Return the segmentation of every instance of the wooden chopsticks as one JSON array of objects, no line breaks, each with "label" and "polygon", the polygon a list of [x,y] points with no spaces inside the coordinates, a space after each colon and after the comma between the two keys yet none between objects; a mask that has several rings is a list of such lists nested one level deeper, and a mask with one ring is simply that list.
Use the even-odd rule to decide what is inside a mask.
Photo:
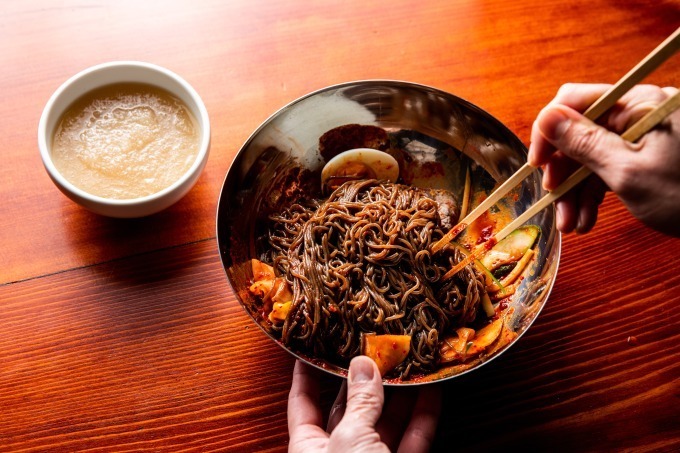
[{"label": "wooden chopsticks", "polygon": [[597,101],[588,108],[584,114],[589,119],[594,120],[598,118],[616,103],[618,99],[652,72],[680,49],[680,26],[679,28],[660,44],[614,85]]},{"label": "wooden chopsticks", "polygon": [[[582,166],[554,190],[545,195],[522,214],[515,219],[494,236],[497,242],[499,241],[527,221],[536,214],[566,193],[592,173],[587,167]],[[643,135],[654,127],[671,113],[680,107],[680,91],[673,96],[667,99],[661,104],[642,118],[622,134],[621,137],[626,140],[633,143],[641,138]]]},{"label": "wooden chopsticks", "polygon": [[[658,46],[587,109],[584,116],[594,121],[615,104],[618,99],[674,54],[680,47],[680,27]],[[432,253],[436,253],[440,250],[482,214],[501,199],[513,188],[532,173],[535,169],[528,164],[524,165],[446,234],[443,238],[434,244],[431,249]]]},{"label": "wooden chopsticks", "polygon": [[436,253],[446,246],[450,242],[468,226],[491,207],[497,203],[501,199],[512,189],[528,176],[536,170],[528,164],[525,164],[484,200],[444,236],[438,241],[432,245],[431,252]]},{"label": "wooden chopsticks", "polygon": [[[594,121],[616,103],[619,98],[674,54],[680,49],[680,27],[657,47],[586,110],[584,116]],[[536,170],[528,164],[524,165],[446,234],[443,238],[436,242],[431,248],[432,253],[437,253],[482,214],[501,199],[513,188]],[[587,177],[591,172],[586,167],[581,167],[557,188],[547,194],[494,236],[489,242],[495,244]],[[633,143],[678,107],[680,98],[677,94],[667,100],[628,129],[621,137]],[[471,262],[481,253],[490,247],[488,243],[482,245],[443,276],[444,280],[450,278]]]},{"label": "wooden chopsticks", "polygon": [[[582,166],[554,190],[545,195],[519,216],[497,233],[486,243],[482,244],[463,260],[458,263],[442,277],[443,281],[451,278],[480,255],[530,219],[539,212],[544,209],[590,175],[591,171],[587,167]],[[642,118],[620,136],[628,141],[635,142],[669,115],[680,107],[680,92],[678,92]]]}]

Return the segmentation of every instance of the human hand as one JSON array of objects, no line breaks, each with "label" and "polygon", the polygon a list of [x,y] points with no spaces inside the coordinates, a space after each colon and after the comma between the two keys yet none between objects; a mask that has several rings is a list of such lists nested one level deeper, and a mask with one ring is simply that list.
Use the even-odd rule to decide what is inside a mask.
[{"label": "human hand", "polygon": [[372,360],[364,356],[358,356],[351,361],[347,381],[343,385],[329,417],[327,432],[321,427],[323,418],[319,404],[320,390],[316,370],[300,361],[296,361],[288,404],[289,452],[346,452],[350,451],[377,452],[401,451],[408,452],[421,452],[428,451],[433,440],[441,407],[441,397],[439,385],[428,385],[417,388],[399,389],[389,396],[383,411],[383,405],[386,400],[378,368]]},{"label": "human hand", "polygon": [[565,84],[558,92],[555,98],[539,114],[533,126],[528,161],[533,166],[544,166],[543,187],[551,191],[562,182],[582,163],[595,173],[556,202],[558,229],[563,232],[588,232],[596,223],[598,207],[608,189],[614,191],[633,215],[646,224],[665,233],[680,236],[680,110],[673,113],[634,144],[619,138],[620,134],[663,101],[677,92],[676,88],[661,88],[650,85],[638,85],[625,94],[613,108],[595,124],[580,114],[607,90],[611,85],[597,84]]}]

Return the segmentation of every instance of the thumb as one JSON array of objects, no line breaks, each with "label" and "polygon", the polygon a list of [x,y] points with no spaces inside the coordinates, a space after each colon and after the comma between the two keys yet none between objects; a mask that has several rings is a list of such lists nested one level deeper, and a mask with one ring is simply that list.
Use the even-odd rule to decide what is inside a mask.
[{"label": "thumb", "polygon": [[557,149],[566,155],[586,166],[606,180],[607,169],[611,168],[616,158],[620,163],[625,151],[632,151],[631,145],[616,134],[594,123],[576,111],[566,106],[559,104],[553,104],[544,108],[539,114],[536,120],[536,125],[541,135]]},{"label": "thumb", "polygon": [[356,356],[350,363],[347,385],[347,403],[343,417],[331,434],[328,451],[333,452],[359,451],[372,452],[388,452],[389,450],[385,444],[381,442],[380,436],[375,429],[375,425],[380,417],[384,401],[384,394],[380,374],[376,364],[369,358],[365,356]]},{"label": "thumb", "polygon": [[350,418],[361,418],[366,423],[374,426],[381,414],[384,401],[384,392],[379,371],[374,361],[365,356],[356,356],[351,362],[349,367],[347,393],[347,404],[345,412],[345,417]]}]

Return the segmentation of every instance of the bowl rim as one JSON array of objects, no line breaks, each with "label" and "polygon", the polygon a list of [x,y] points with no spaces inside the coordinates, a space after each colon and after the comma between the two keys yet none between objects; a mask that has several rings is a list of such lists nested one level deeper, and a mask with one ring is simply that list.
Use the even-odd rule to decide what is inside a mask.
[{"label": "bowl rim", "polygon": [[[393,79],[360,79],[331,85],[310,92],[292,100],[267,117],[249,136],[237,152],[225,175],[219,194],[216,211],[216,240],[220,261],[230,287],[235,298],[241,307],[267,338],[275,343],[289,354],[308,365],[329,374],[347,379],[347,369],[329,363],[332,367],[319,365],[316,360],[285,346],[281,341],[269,334],[244,305],[238,295],[238,291],[228,272],[222,251],[220,236],[220,213],[224,196],[227,183],[239,160],[240,155],[253,142],[257,135],[282,113],[308,98],[330,91],[338,90],[350,86],[369,84],[400,85],[432,91],[444,96],[458,99],[472,108],[478,110],[502,128],[504,132],[517,141],[526,152],[527,148],[521,140],[502,122],[482,108],[461,97],[432,86],[419,83]],[[430,380],[423,380],[405,381],[390,379],[382,379],[383,385],[396,387],[413,386],[441,383],[452,379],[461,377],[476,370],[493,361],[502,355],[520,340],[538,318],[545,306],[554,286],[561,261],[562,245],[562,235],[555,225],[554,238],[554,277],[548,281],[538,296],[544,300],[524,327],[514,340],[499,351],[486,358],[481,362],[461,372]],[[222,212],[222,217],[227,214]]]},{"label": "bowl rim", "polygon": [[[164,67],[148,62],[128,60],[106,62],[88,67],[71,76],[58,87],[49,98],[40,116],[38,127],[38,145],[43,164],[49,176],[60,188],[89,203],[99,205],[119,208],[140,206],[160,200],[172,194],[189,182],[196,173],[201,171],[209,154],[211,137],[211,127],[207,109],[199,94],[189,83],[176,73]],[[112,70],[130,68],[146,70],[152,73],[156,73],[177,83],[195,103],[197,112],[191,106],[187,106],[193,114],[198,113],[200,118],[196,118],[201,126],[201,140],[198,153],[190,168],[169,186],[155,193],[141,197],[124,199],[118,199],[108,198],[92,194],[76,186],[63,176],[54,164],[48,143],[50,139],[47,129],[49,117],[54,114],[54,109],[61,96],[77,82],[87,77],[91,77],[99,73]],[[80,97],[93,90],[114,83],[119,83],[114,81],[97,84],[92,88],[81,92],[73,97],[64,110]],[[120,83],[136,83],[136,80],[121,80]],[[138,83],[156,86],[154,83],[143,81]],[[163,88],[174,96],[178,96],[176,92]]]}]

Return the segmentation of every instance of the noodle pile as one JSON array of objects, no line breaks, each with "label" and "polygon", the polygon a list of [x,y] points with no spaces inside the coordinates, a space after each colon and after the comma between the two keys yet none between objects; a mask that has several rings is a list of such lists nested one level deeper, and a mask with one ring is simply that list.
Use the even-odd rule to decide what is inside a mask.
[{"label": "noodle pile", "polygon": [[437,367],[439,342],[444,334],[476,319],[485,280],[470,265],[447,282],[439,282],[440,277],[462,258],[459,251],[447,248],[433,257],[429,250],[430,245],[443,236],[437,203],[423,189],[372,180],[346,182],[332,193],[326,201],[292,205],[281,213],[271,217],[269,260],[293,289],[293,301],[290,311],[282,326],[278,326],[283,343],[343,365],[360,353],[360,332],[411,335],[410,354],[393,373],[405,379],[410,375],[430,372]]}]

